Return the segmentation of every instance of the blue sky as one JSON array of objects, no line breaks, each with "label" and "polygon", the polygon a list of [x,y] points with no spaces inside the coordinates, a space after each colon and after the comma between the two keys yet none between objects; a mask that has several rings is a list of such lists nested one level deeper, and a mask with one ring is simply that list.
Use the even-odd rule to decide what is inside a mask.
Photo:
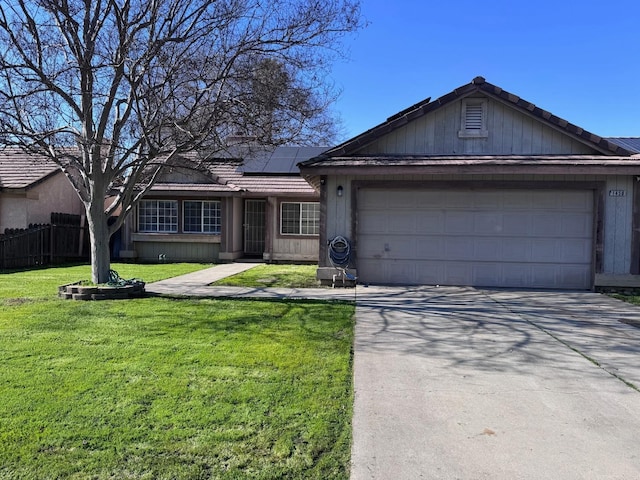
[{"label": "blue sky", "polygon": [[342,93],[334,108],[343,121],[346,139],[360,134],[401,110],[428,97],[436,98],[470,82],[475,76],[483,76],[487,81],[596,134],[604,136],[640,136],[640,0],[585,1],[565,0],[487,0],[481,1],[459,0],[455,2],[421,0],[362,0],[362,12],[369,25],[353,37],[345,39],[349,60],[335,64],[332,75],[336,86]]}]

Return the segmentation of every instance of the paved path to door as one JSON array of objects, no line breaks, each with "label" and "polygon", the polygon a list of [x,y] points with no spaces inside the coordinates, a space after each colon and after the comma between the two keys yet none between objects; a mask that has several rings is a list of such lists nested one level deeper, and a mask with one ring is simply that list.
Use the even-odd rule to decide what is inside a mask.
[{"label": "paved path to door", "polygon": [[640,309],[595,293],[497,291],[445,287],[393,288],[379,289],[369,296],[364,288],[358,287],[355,357],[355,397],[351,480],[381,479],[640,479],[640,329],[620,322],[640,322]]}]

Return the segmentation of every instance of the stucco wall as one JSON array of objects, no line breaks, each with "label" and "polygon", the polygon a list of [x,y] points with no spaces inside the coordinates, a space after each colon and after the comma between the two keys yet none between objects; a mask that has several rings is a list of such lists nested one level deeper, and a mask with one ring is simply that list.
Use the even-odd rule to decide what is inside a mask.
[{"label": "stucco wall", "polygon": [[0,197],[0,234],[3,234],[7,228],[25,228],[28,224],[27,216],[28,212],[28,201],[25,195],[2,194]]},{"label": "stucco wall", "polygon": [[5,228],[27,228],[29,224],[43,224],[50,223],[50,217],[52,212],[81,215],[85,212],[84,207],[77,194],[66,177],[61,173],[48,179],[42,183],[22,193],[5,193],[0,198],[0,233],[4,233]]}]

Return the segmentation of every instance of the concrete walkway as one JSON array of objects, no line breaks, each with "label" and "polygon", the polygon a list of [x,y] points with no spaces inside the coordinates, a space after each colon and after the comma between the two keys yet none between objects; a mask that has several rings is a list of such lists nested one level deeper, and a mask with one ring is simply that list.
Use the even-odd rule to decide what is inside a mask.
[{"label": "concrete walkway", "polygon": [[209,286],[214,282],[250,269],[261,263],[238,263],[222,264],[195,272],[152,283],[146,285],[145,289],[148,294],[179,297],[244,298],[279,298],[325,300],[356,301],[356,289],[352,288],[265,288],[216,286]]}]

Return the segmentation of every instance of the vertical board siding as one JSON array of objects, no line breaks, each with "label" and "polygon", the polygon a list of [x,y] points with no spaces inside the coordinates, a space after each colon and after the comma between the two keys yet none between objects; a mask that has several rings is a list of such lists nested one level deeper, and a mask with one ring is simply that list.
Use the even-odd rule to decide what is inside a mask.
[{"label": "vertical board siding", "polygon": [[[605,193],[604,246],[604,260],[603,273],[616,274],[629,274],[631,264],[632,216],[633,208],[633,177],[608,177]],[[626,195],[619,197],[609,196],[610,190],[623,190]]]},{"label": "vertical board siding", "polygon": [[593,149],[549,126],[496,100],[488,99],[487,106],[487,120],[488,138],[458,138],[458,132],[461,127],[461,101],[447,105],[396,130],[376,140],[358,152],[364,154],[473,154],[484,155],[488,154],[503,155],[515,154],[528,155],[557,154],[585,154],[594,153]]},{"label": "vertical board siding", "polygon": [[135,248],[137,252],[139,261],[157,262],[160,255],[164,255],[164,261],[169,262],[203,262],[205,263],[217,261],[219,257],[220,244],[216,243],[196,243],[162,242],[135,242]]},{"label": "vertical board siding", "polygon": [[277,237],[273,243],[273,252],[272,256],[273,260],[306,261],[311,261],[316,262],[318,259],[319,242],[318,238],[291,238]]}]

